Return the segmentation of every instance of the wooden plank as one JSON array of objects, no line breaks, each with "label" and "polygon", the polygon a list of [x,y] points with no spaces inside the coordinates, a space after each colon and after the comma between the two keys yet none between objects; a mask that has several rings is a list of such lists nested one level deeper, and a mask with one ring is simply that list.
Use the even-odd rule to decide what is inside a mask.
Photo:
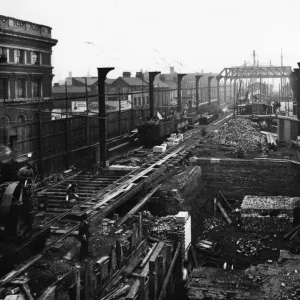
[{"label": "wooden plank", "polygon": [[152,246],[152,247],[143,260],[140,265],[140,267],[144,267],[144,266],[147,262],[155,249],[158,244],[159,243],[154,243]]},{"label": "wooden plank", "polygon": [[147,202],[154,193],[160,188],[162,184],[160,184],[153,189],[135,206],[117,223],[117,226],[120,226],[125,222],[131,217],[139,211]]},{"label": "wooden plank", "polygon": [[162,288],[160,294],[158,298],[158,300],[162,300],[165,296],[166,289],[170,278],[175,265],[175,263],[179,254],[181,247],[181,243],[179,242],[177,247],[169,269]]},{"label": "wooden plank", "polygon": [[36,256],[29,261],[23,264],[16,269],[7,274],[4,278],[0,280],[0,287],[7,283],[14,278],[20,274],[27,269],[37,261],[42,258],[42,255],[40,254]]},{"label": "wooden plank", "polygon": [[29,299],[27,300],[34,300],[33,296],[32,296],[29,288],[27,284],[23,284],[22,287],[25,293],[27,298]]},{"label": "wooden plank", "polygon": [[217,204],[217,205],[222,213],[224,217],[228,223],[229,224],[233,223],[232,222],[231,220],[224,209],[218,201]]},{"label": "wooden plank", "polygon": [[220,189],[219,192],[219,193],[226,203],[231,210],[232,212],[233,210],[233,209],[226,199],[224,195],[222,193]]}]

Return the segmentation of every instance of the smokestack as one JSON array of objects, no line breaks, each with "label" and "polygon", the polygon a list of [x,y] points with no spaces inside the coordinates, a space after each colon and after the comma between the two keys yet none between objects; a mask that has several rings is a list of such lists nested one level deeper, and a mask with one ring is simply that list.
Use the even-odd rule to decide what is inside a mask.
[{"label": "smokestack", "polygon": [[69,72],[69,77],[71,80],[72,76],[72,72]]},{"label": "smokestack", "polygon": [[174,74],[175,72],[174,67],[170,67],[170,74]]},{"label": "smokestack", "polygon": [[131,77],[131,73],[129,72],[123,72],[123,77]]}]

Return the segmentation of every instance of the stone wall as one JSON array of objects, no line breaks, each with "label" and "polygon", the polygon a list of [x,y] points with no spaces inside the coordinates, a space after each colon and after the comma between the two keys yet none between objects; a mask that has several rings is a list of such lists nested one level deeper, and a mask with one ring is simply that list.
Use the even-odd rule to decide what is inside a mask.
[{"label": "stone wall", "polygon": [[206,185],[205,185],[208,198],[211,200],[218,195],[218,190],[221,190],[225,197],[229,199],[242,200],[245,195],[252,195],[271,196],[284,195],[292,197],[300,196],[300,165],[288,162],[284,162],[261,160],[227,159],[217,159],[191,158],[190,163],[193,165],[200,165],[202,169],[202,178]]}]

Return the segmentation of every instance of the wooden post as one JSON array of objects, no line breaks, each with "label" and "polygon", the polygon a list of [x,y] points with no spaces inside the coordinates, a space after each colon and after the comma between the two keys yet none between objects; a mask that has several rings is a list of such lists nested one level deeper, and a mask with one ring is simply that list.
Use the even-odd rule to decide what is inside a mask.
[{"label": "wooden post", "polygon": [[143,213],[139,212],[139,240],[141,240],[143,236],[143,225],[142,214]]},{"label": "wooden post", "polygon": [[156,261],[151,261],[150,259],[149,264],[149,299],[154,300],[158,299],[157,298],[157,274]]},{"label": "wooden post", "polygon": [[232,222],[231,220],[224,209],[218,201],[217,205],[221,211],[224,217],[228,223],[229,224],[233,223]]},{"label": "wooden post", "polygon": [[139,299],[144,300],[145,300],[146,296],[146,278],[145,276],[141,276],[140,278],[139,276]]},{"label": "wooden post", "polygon": [[162,255],[159,255],[157,259],[157,290],[159,291],[161,289],[164,278],[165,273],[164,270],[164,260]]},{"label": "wooden post", "polygon": [[216,217],[217,207],[217,200],[218,199],[214,198],[214,217]]}]

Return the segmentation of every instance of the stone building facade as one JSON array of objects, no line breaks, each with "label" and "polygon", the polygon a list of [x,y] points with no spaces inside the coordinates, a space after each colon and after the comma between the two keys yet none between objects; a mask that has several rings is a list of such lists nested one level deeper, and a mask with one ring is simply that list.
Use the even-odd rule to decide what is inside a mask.
[{"label": "stone building facade", "polygon": [[40,103],[44,118],[51,118],[52,102],[51,98],[52,92],[52,80],[53,76],[51,63],[52,47],[56,45],[57,40],[51,38],[51,28],[47,26],[37,24],[22,20],[0,15],[0,114],[0,122],[2,130],[1,143],[9,144],[9,136],[17,133],[11,128],[15,125],[33,120],[37,117],[37,111]]}]

